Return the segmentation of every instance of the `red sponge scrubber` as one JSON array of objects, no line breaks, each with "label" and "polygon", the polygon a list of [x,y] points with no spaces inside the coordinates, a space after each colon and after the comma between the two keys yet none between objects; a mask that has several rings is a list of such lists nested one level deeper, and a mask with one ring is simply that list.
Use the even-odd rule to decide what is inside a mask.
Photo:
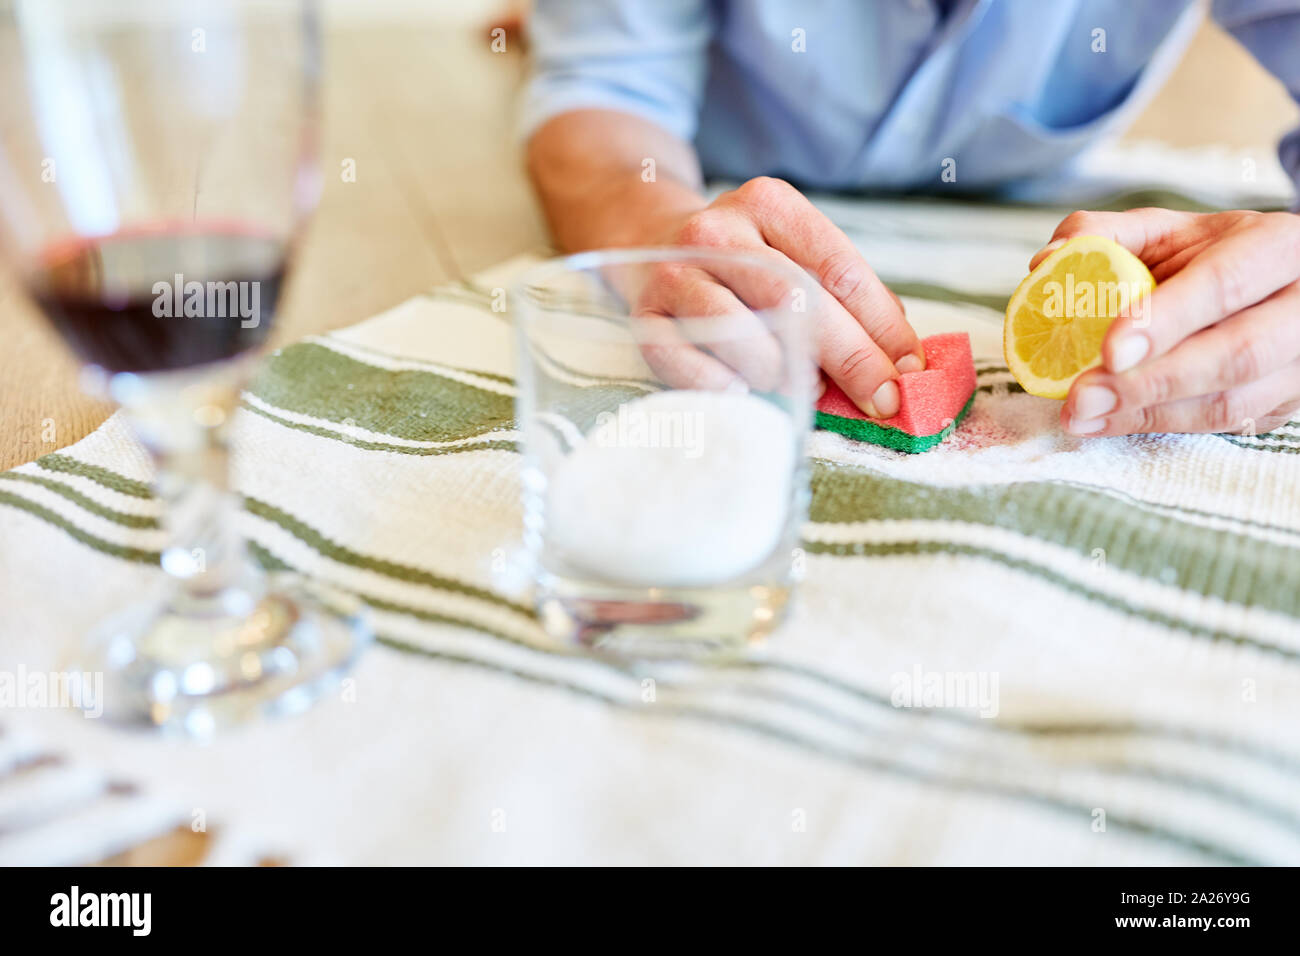
[{"label": "red sponge scrubber", "polygon": [[927,367],[923,371],[902,373],[898,380],[900,411],[889,419],[868,418],[835,383],[828,381],[825,393],[817,404],[817,427],[838,432],[852,438],[908,452],[926,451],[938,444],[956,427],[973,403],[976,379],[969,337],[966,333],[949,333],[928,337],[922,341]]}]

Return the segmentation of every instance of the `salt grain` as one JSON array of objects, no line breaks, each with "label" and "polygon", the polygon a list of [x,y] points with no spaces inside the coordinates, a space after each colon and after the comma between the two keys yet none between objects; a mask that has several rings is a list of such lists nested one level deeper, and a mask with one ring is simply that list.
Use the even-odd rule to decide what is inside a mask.
[{"label": "salt grain", "polygon": [[661,392],[623,404],[618,411],[601,415],[580,446],[558,463],[548,485],[547,520],[549,544],[565,562],[579,572],[613,582],[657,586],[699,586],[732,580],[761,563],[779,545],[790,512],[796,449],[791,417],[773,404],[751,395],[692,390]]}]

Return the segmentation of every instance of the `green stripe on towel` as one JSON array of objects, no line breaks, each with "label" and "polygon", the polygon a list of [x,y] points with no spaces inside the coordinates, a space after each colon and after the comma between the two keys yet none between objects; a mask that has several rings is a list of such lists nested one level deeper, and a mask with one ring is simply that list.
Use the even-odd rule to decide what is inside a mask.
[{"label": "green stripe on towel", "polygon": [[414,441],[454,441],[476,436],[487,430],[513,428],[514,399],[425,370],[394,371],[367,364],[311,342],[286,347],[270,357],[249,390],[259,399],[276,408],[341,423],[347,420],[364,429]]},{"label": "green stripe on towel", "polygon": [[51,453],[36,460],[35,464],[39,467],[52,472],[76,475],[89,479],[104,487],[131,497],[146,499],[153,498],[153,491],[147,483],[126,477],[106,468],[89,464],[61,453]]},{"label": "green stripe on towel", "polygon": [[[1184,522],[1172,517],[1128,506],[1103,492],[1049,481],[1024,481],[1005,484],[943,488],[888,477],[860,468],[819,461],[813,463],[810,521],[832,523],[887,521],[948,521],[1000,528],[1071,550],[1103,567],[1119,569],[1163,585],[1241,605],[1261,607],[1300,619],[1300,588],[1295,585],[1300,549]],[[945,543],[940,539],[933,547],[943,551]],[[824,550],[839,554],[836,546]]]},{"label": "green stripe on towel", "polygon": [[89,513],[129,528],[146,529],[156,529],[160,527],[159,519],[153,516],[132,514],[109,508],[61,482],[35,475],[14,471],[0,473],[0,480],[28,483],[46,489],[67,499]]},{"label": "green stripe on towel", "polygon": [[42,505],[15,494],[0,489],[0,505],[7,505],[27,513],[60,529],[79,542],[104,554],[132,562],[155,564],[160,563],[161,552],[111,542],[92,534],[64,516]]}]

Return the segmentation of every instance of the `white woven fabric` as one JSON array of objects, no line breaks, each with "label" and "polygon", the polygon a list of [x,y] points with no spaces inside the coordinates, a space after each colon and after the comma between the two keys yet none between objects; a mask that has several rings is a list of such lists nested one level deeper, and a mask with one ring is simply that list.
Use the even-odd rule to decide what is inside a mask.
[{"label": "white woven fabric", "polygon": [[[940,449],[913,457],[817,434],[813,518],[806,531],[806,580],[791,621],[743,667],[658,672],[651,697],[642,674],[551,647],[526,609],[495,595],[494,560],[518,547],[520,536],[509,317],[491,311],[489,293],[527,264],[519,261],[272,357],[238,424],[239,488],[251,501],[244,530],[275,558],[367,597],[384,642],[366,652],[342,693],[294,719],[248,727],[204,747],[129,734],[59,711],[0,712],[9,731],[39,736],[75,763],[93,763],[239,830],[241,840],[290,858],[368,863],[1300,863],[1300,426],[1252,439],[1211,436],[1078,440],[1059,433],[1056,404],[1014,392],[1000,360],[1000,317],[980,297],[1006,296],[1059,215],[1047,211],[834,201],[828,207],[900,289],[918,331],[969,330],[982,385],[970,417]],[[124,525],[121,516],[157,515],[157,504],[105,474],[147,482],[148,459],[115,417],[79,444],[0,479],[0,669],[56,667],[60,654],[104,612],[140,593],[156,570],[106,553],[106,545],[157,550],[161,532]],[[962,709],[894,706],[917,674],[978,674],[997,679],[996,717]],[[66,841],[50,840],[49,858],[67,859]]]}]

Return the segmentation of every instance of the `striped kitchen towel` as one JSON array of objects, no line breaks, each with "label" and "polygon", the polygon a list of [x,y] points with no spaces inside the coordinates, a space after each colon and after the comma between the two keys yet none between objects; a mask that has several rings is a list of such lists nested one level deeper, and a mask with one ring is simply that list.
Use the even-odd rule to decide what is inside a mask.
[{"label": "striped kitchen towel", "polygon": [[[500,586],[521,539],[510,315],[493,310],[494,293],[529,263],[523,259],[418,297],[364,323],[275,351],[248,393],[235,439],[246,532],[263,563],[299,569],[363,597],[381,636],[338,695],[299,718],[257,726],[197,749],[35,713],[17,715],[107,765],[188,789],[193,801],[233,821],[248,820],[286,847],[329,844],[330,858],[369,863],[1300,863],[1300,422],[1256,438],[1219,435],[1076,439],[1059,432],[1057,403],[1022,394],[1001,362],[1000,309],[1060,211],[930,203],[827,200],[826,207],[898,292],[920,334],[960,329],[971,334],[980,385],[969,419],[938,449],[915,457],[817,432],[811,443],[813,496],[801,557],[806,576],[790,621],[749,659],[720,667],[640,669],[550,644],[527,603]],[[153,575],[161,539],[146,457],[115,417],[81,443],[0,476],[0,568],[5,610],[0,667],[43,666],[101,612],[133,594]]]},{"label": "striped kitchen towel", "polygon": [[[189,807],[166,793],[146,792],[88,762],[72,762],[31,737],[10,732],[0,723],[0,867],[44,865],[81,865],[140,860],[148,865],[162,865],[178,859],[212,865],[254,865],[281,861],[273,847],[260,846],[215,820],[209,822],[201,810],[192,813]],[[293,858],[295,864],[321,862]]]}]

